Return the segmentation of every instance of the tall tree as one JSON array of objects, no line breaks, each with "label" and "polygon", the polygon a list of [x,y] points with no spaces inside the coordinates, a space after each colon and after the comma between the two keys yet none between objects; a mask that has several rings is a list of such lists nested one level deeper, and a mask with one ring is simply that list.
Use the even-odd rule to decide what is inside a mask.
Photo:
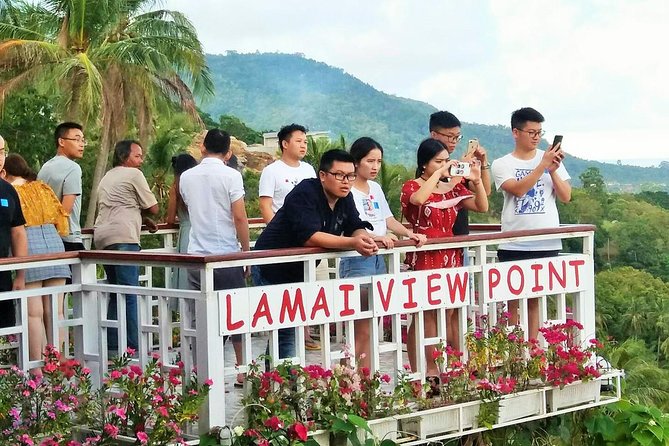
[{"label": "tall tree", "polygon": [[151,10],[155,0],[44,0],[36,2],[0,0],[0,106],[7,94],[24,86],[46,84],[59,89],[62,100],[59,108],[64,118],[101,126],[101,141],[93,179],[86,224],[91,225],[95,215],[97,185],[107,168],[110,150],[114,143],[126,134],[131,126],[136,128],[144,145],[152,132],[152,116],[161,104],[175,104],[199,120],[192,94],[206,96],[212,94],[213,88],[203,51],[194,27],[186,17],[178,12],[166,10]]}]

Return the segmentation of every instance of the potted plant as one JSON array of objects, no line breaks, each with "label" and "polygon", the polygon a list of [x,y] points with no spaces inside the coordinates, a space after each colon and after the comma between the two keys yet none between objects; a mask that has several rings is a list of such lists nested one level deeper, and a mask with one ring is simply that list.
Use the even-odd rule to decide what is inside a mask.
[{"label": "potted plant", "polygon": [[599,381],[600,373],[592,363],[592,358],[603,346],[597,339],[591,339],[586,347],[577,342],[577,330],[582,330],[584,326],[573,320],[568,320],[563,324],[552,324],[539,330],[548,344],[544,354],[546,361],[543,380],[556,388],[547,393],[549,409],[553,411],[587,402],[595,402],[599,400],[601,386]]}]

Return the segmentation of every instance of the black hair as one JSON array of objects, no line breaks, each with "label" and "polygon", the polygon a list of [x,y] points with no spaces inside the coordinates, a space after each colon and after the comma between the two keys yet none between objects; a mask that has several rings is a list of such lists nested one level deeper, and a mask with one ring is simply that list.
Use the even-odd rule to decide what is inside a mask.
[{"label": "black hair", "polygon": [[65,137],[68,131],[72,129],[77,129],[83,131],[83,125],[73,122],[63,122],[57,126],[54,132],[55,145],[57,149],[59,145],[58,139]]},{"label": "black hair", "polygon": [[176,155],[171,158],[171,163],[175,176],[180,176],[184,172],[189,169],[197,165],[197,160],[193,156],[188,153],[183,153]]},{"label": "black hair", "polygon": [[112,162],[113,167],[121,166],[128,158],[131,152],[131,145],[135,144],[141,147],[141,145],[138,141],[129,139],[120,141],[115,145]]},{"label": "black hair", "polygon": [[37,179],[37,175],[35,172],[28,164],[22,156],[16,153],[11,153],[6,156],[4,167],[4,169],[9,175],[23,178],[27,181],[34,181]]},{"label": "black hair", "polygon": [[278,139],[278,144],[281,151],[285,150],[284,149],[281,141],[289,141],[291,137],[294,132],[299,131],[306,134],[308,130],[304,126],[297,124],[293,123],[282,127],[279,131],[277,135]]},{"label": "black hair", "polygon": [[458,127],[461,127],[461,123],[459,119],[453,114],[447,111],[439,111],[430,115],[429,126],[429,131],[435,131],[439,129],[446,129]]},{"label": "black hair", "polygon": [[355,163],[357,164],[374,149],[379,149],[383,156],[383,148],[378,142],[373,139],[369,137],[362,137],[353,142],[350,148],[349,152],[353,158]]},{"label": "black hair", "polygon": [[240,170],[239,159],[235,156],[237,155],[232,154],[228,160],[227,162],[227,166],[232,168],[236,170]]},{"label": "black hair", "polygon": [[329,172],[334,162],[344,162],[348,163],[355,164],[354,159],[349,153],[343,150],[339,149],[333,149],[325,152],[321,157],[319,167],[319,171]]},{"label": "black hair", "polygon": [[530,107],[524,107],[513,112],[511,116],[511,128],[514,129],[524,130],[524,128],[527,122],[534,122],[541,123],[545,120],[542,114],[536,110]]},{"label": "black hair", "polygon": [[436,139],[428,138],[421,142],[417,150],[417,166],[415,178],[419,178],[425,170],[425,166],[438,154],[447,149],[443,143]]},{"label": "black hair", "polygon": [[208,131],[204,139],[203,144],[207,152],[224,155],[230,150],[230,135],[226,131],[214,128]]}]

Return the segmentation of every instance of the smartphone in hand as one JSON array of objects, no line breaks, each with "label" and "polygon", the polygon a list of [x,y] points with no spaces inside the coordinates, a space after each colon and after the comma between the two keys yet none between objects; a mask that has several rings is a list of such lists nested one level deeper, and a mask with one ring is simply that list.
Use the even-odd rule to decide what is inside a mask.
[{"label": "smartphone in hand", "polygon": [[458,163],[450,167],[449,172],[450,176],[455,177],[453,176],[465,177],[471,175],[471,167],[469,163],[462,162],[458,162]]},{"label": "smartphone in hand", "polygon": [[478,139],[471,139],[468,141],[467,152],[466,150],[466,155],[469,155],[473,153],[479,147],[479,143]]},{"label": "smartphone in hand", "polygon": [[551,149],[552,150],[556,150],[556,146],[559,144],[561,144],[563,137],[563,135],[555,135]]}]

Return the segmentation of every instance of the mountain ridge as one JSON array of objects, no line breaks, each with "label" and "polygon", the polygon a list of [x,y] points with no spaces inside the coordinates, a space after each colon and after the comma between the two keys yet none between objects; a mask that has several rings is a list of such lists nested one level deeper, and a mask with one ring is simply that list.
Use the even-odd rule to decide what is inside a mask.
[{"label": "mountain ridge", "polygon": [[[343,135],[350,142],[361,136],[370,136],[383,144],[386,160],[414,167],[416,146],[428,135],[428,118],[437,108],[427,103],[382,92],[338,68],[307,58],[300,54],[270,53],[246,53],[229,52],[224,55],[206,55],[217,94],[211,101],[199,106],[216,119],[220,115],[234,115],[253,128],[264,131],[275,131],[287,123],[297,122],[313,130],[329,130],[333,138]],[[669,170],[656,167],[637,167],[603,163],[598,161],[569,157],[564,162],[574,180],[589,167],[597,167],[612,190],[639,190],[644,186],[651,189],[669,190],[667,180]],[[477,137],[493,159],[503,156],[514,146],[509,126],[462,123],[463,140]],[[539,147],[544,148],[549,144],[544,139]]]}]

